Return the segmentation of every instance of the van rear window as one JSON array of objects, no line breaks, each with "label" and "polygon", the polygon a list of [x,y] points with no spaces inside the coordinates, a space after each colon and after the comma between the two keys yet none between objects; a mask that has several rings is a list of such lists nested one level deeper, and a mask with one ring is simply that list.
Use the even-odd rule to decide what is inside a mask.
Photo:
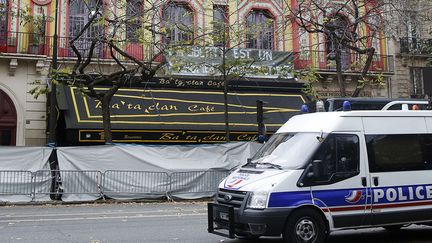
[{"label": "van rear window", "polygon": [[369,168],[371,172],[405,171],[416,170],[432,170],[432,134],[403,134],[399,135],[366,135],[367,147],[368,152]]}]

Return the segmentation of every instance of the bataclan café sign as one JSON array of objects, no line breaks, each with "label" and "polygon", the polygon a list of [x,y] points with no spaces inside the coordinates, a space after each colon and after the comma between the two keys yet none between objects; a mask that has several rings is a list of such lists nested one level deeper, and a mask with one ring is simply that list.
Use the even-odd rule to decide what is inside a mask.
[{"label": "bataclan caf\u00e9 sign", "polygon": [[[148,87],[144,89],[121,89],[114,95],[111,105],[111,120],[113,136],[113,142],[155,142],[202,143],[225,142],[225,130],[223,90],[197,89],[154,88]],[[278,93],[262,91],[230,91],[228,95],[229,117],[231,141],[248,141],[255,140],[257,135],[256,112],[256,99],[266,101],[265,112],[267,132],[271,133],[275,131],[292,116],[298,114],[300,106],[306,102],[302,94],[298,93]],[[95,99],[85,96],[73,87],[64,87],[67,104],[59,105],[65,115],[66,129],[70,132],[78,132],[78,142],[103,142],[101,103]]]},{"label": "bataclan caf\u00e9 sign", "polygon": [[[111,122],[114,142],[133,142],[194,143],[204,143],[225,142],[224,98],[223,93],[224,82],[220,78],[220,73],[215,69],[222,61],[222,47],[197,47],[193,46],[174,51],[168,51],[166,55],[168,63],[167,74],[178,77],[205,77],[203,78],[156,78],[146,83],[146,88],[135,88],[121,89],[114,95],[111,107]],[[230,141],[249,141],[256,140],[257,132],[256,109],[256,100],[260,99],[265,102],[265,122],[268,133],[274,132],[292,116],[298,114],[301,106],[306,102],[302,93],[291,90],[300,90],[297,86],[291,89],[293,79],[291,75],[292,61],[292,53],[253,49],[239,48],[232,48],[224,54],[227,60],[238,60],[239,66],[246,65],[252,67],[242,71],[247,72],[246,77],[257,78],[262,81],[271,80],[277,82],[275,87],[272,83],[271,91],[265,89],[261,86],[253,89],[247,88],[240,91],[230,89],[228,94]],[[66,96],[69,104],[64,106],[65,112],[66,129],[76,137],[79,143],[96,142],[103,142],[101,102],[84,96],[72,87],[65,87]],[[232,80],[229,85],[236,83],[241,86],[252,87],[249,80]]]}]

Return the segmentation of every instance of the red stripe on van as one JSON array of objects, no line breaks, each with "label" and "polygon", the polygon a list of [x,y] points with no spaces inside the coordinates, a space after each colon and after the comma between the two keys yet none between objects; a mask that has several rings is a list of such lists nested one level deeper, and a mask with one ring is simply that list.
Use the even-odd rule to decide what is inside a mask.
[{"label": "red stripe on van", "polygon": [[[417,202],[396,203],[388,204],[383,204],[375,205],[373,206],[374,209],[391,208],[397,208],[417,206],[425,206],[432,205],[432,201],[419,201]],[[347,211],[362,210],[364,209],[369,210],[373,207],[371,205],[362,205],[358,206],[340,207],[323,208],[321,209],[325,212],[336,212]]]}]

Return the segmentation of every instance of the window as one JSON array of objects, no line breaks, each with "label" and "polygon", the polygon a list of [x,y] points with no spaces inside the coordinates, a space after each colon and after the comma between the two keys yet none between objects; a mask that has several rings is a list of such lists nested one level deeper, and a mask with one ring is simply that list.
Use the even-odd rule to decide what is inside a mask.
[{"label": "window", "polygon": [[411,67],[410,69],[410,73],[411,79],[413,86],[412,93],[413,95],[421,97],[424,96],[423,79],[423,73],[421,68],[415,67]]},{"label": "window", "polygon": [[402,135],[367,135],[366,137],[369,163],[369,168],[371,172],[403,171],[420,170],[432,170],[432,134],[404,134]]},{"label": "window", "polygon": [[335,60],[337,51],[340,51],[340,59],[343,71],[344,70],[348,69],[351,62],[350,60],[349,49],[341,44],[343,39],[347,40],[346,38],[351,34],[349,21],[342,16],[336,15],[331,18],[325,26],[329,30],[327,36],[326,47],[328,60]]},{"label": "window", "polygon": [[4,45],[5,43],[6,45],[7,37],[8,19],[8,1],[6,0],[0,0],[0,44]]},{"label": "window", "polygon": [[213,8],[213,38],[214,46],[222,46],[227,43],[228,37],[228,27],[229,23],[228,22],[227,7],[222,5],[214,5]]},{"label": "window", "polygon": [[313,150],[321,144],[318,139],[320,135],[319,133],[308,133],[279,133],[272,135],[268,142],[265,143],[256,153],[251,159],[251,165],[254,166],[269,163],[278,165],[288,169],[295,169],[304,168],[308,161],[305,155],[311,150]]},{"label": "window", "polygon": [[141,0],[128,0],[127,2],[126,9],[126,13],[128,21],[127,20],[126,31],[126,36],[128,41],[135,43],[139,42],[140,30],[142,24],[143,8],[143,1]]},{"label": "window", "polygon": [[247,29],[247,47],[249,48],[262,49],[266,49],[273,50],[274,46],[274,21],[272,17],[268,12],[261,10],[253,10],[247,17],[246,25]]},{"label": "window", "polygon": [[305,186],[330,184],[347,179],[359,174],[360,153],[359,152],[359,140],[356,135],[342,134],[330,134],[322,143],[317,151],[312,158],[310,165],[305,171],[307,172],[302,179]]},{"label": "window", "polygon": [[[76,37],[88,22],[92,15],[93,14],[101,14],[102,8],[102,0],[70,0],[69,13],[69,37]],[[90,26],[90,28],[85,31],[75,43],[76,48],[85,56],[87,56],[93,39],[103,36],[104,32],[103,25],[95,21],[95,23]],[[93,52],[95,56],[102,56],[102,46],[98,45]],[[70,49],[71,56],[76,54]],[[96,9],[99,9],[99,13],[95,13]]]},{"label": "window", "polygon": [[165,38],[165,43],[174,44],[191,44],[194,36],[194,32],[193,13],[186,5],[177,3],[171,2],[165,8],[163,12],[163,17],[164,25],[167,31]]}]

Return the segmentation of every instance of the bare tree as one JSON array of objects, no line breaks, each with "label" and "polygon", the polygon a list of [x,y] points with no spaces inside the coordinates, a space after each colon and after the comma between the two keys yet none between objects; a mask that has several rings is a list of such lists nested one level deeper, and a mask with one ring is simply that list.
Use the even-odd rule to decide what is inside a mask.
[{"label": "bare tree", "polygon": [[345,80],[343,62],[344,57],[351,52],[367,56],[361,63],[355,63],[362,66],[361,75],[357,82],[356,88],[351,96],[358,96],[363,88],[365,83],[376,78],[369,72],[376,49],[371,45],[374,39],[380,38],[378,35],[384,31],[384,20],[383,15],[393,6],[386,1],[348,0],[341,1],[317,0],[298,0],[294,6],[287,2],[290,13],[292,23],[302,29],[307,33],[322,34],[326,40],[327,50],[327,60],[334,60],[335,64],[337,80],[341,96],[346,96]]},{"label": "bare tree", "polygon": [[[71,49],[76,57],[76,61],[72,69],[65,74],[61,69],[58,74],[66,78],[68,85],[76,86],[85,94],[99,101],[102,107],[102,114],[105,143],[112,143],[110,107],[111,100],[118,90],[126,85],[131,85],[150,80],[165,64],[164,51],[170,44],[167,31],[162,28],[162,17],[159,10],[165,7],[166,1],[138,0],[132,0],[116,3],[99,0],[75,0],[80,6],[84,5],[89,16],[88,21],[71,36],[69,43]],[[116,64],[113,69],[107,70],[100,61],[101,52],[107,58],[112,59]],[[135,45],[135,51],[130,51],[126,46]],[[109,89],[96,89],[102,85]]]},{"label": "bare tree", "polygon": [[[279,52],[276,54],[274,41],[269,40],[274,37],[274,33],[285,33],[280,24],[275,24],[274,16],[264,10],[252,10],[246,17],[238,18],[241,10],[228,11],[228,5],[221,4],[221,1],[210,1],[207,6],[212,6],[212,9],[207,9],[206,13],[211,13],[207,18],[212,18],[208,25],[203,28],[198,30],[199,34],[197,40],[191,45],[186,47],[182,46],[176,49],[172,49],[173,53],[169,55],[170,63],[170,67],[173,72],[192,73],[199,73],[219,79],[223,83],[224,103],[224,111],[225,133],[226,141],[229,142],[230,136],[229,108],[228,93],[231,84],[235,81],[246,80],[260,75],[275,78],[275,75],[282,79],[287,78],[292,78],[292,66],[289,62],[289,58],[282,57],[282,55],[289,56],[288,52]],[[255,41],[259,36],[262,40],[267,39],[266,43]],[[284,59],[284,63],[277,61]],[[279,29],[274,29],[277,25]]]}]

